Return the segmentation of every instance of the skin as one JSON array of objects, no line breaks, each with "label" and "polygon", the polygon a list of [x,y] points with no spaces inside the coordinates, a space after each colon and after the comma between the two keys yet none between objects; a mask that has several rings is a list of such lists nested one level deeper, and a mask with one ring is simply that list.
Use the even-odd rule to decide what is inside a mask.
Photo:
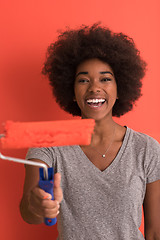
[{"label": "skin", "polygon": [[[96,124],[94,132],[90,146],[81,146],[82,149],[93,164],[102,171],[109,166],[116,156],[122,144],[126,129],[113,121],[112,114],[112,109],[114,105],[117,98],[117,86],[113,71],[108,64],[97,59],[90,59],[83,62],[77,67],[75,83],[74,89],[75,95],[75,99],[81,110],[82,118],[93,118]],[[85,102],[88,99],[98,99],[97,98],[106,100],[102,106],[94,108]],[[106,159],[98,157],[101,155],[97,151],[103,154],[109,146],[110,146]],[[109,144],[113,141],[112,145]]]},{"label": "skin", "polygon": [[[94,132],[92,136],[91,144],[88,146],[81,146],[82,149],[92,163],[102,171],[110,165],[116,156],[122,144],[126,132],[126,128],[114,122],[112,115],[112,109],[117,98],[117,86],[115,77],[112,69],[108,64],[97,59],[90,59],[83,62],[77,67],[74,88],[75,96],[73,100],[77,102],[81,110],[82,118],[93,118],[96,124]],[[22,216],[26,222],[38,224],[43,222],[44,217],[54,218],[57,216],[63,196],[62,190],[60,186],[61,177],[59,173],[55,174],[54,179],[54,194],[55,200],[50,200],[50,196],[38,187],[39,175],[39,170],[35,167],[26,165],[26,173],[23,197],[20,206]],[[143,206],[144,210],[145,236],[145,240],[160,240],[160,232],[159,228],[160,218],[160,181],[156,181],[147,185],[145,197]],[[105,99],[105,103],[97,107],[87,104],[88,99]],[[109,148],[105,158],[100,157],[100,153],[104,153],[109,146]],[[42,162],[38,159],[34,161]],[[47,195],[49,199],[45,199]]]},{"label": "skin", "polygon": [[[25,171],[25,180],[24,184],[23,195],[20,205],[20,210],[22,218],[28,223],[33,224],[39,224],[44,222],[44,218],[56,218],[59,212],[60,204],[63,198],[62,190],[60,186],[61,178],[61,177],[60,173],[56,173],[54,176],[54,189],[53,189],[55,201],[51,200],[51,195],[47,193],[38,187],[39,177],[39,168],[27,165],[26,164]],[[32,159],[37,162],[43,162],[37,159]]]},{"label": "skin", "polygon": [[160,180],[159,180],[152,183],[147,184],[146,188],[146,192],[144,201],[143,205],[144,213],[144,221],[145,235],[145,239],[148,240],[160,240]]},{"label": "skin", "polygon": [[[97,59],[90,59],[80,64],[77,69],[75,83],[74,92],[75,90],[75,98],[81,110],[82,119],[83,118],[92,118],[96,120],[97,121],[103,121],[101,120],[107,121],[112,118],[112,108],[116,100],[117,96],[117,86],[115,78],[113,72],[111,68],[107,63],[103,63],[103,62]],[[102,98],[106,99],[106,103],[101,106],[103,107],[95,108],[91,108],[90,105],[86,104],[86,99],[91,99],[94,98]]]}]

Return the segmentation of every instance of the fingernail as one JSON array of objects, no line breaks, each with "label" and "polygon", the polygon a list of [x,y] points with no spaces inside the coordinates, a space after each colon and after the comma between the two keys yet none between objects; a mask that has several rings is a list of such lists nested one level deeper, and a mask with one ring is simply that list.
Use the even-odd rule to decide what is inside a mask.
[{"label": "fingernail", "polygon": [[59,211],[57,211],[57,216],[59,213]]},{"label": "fingernail", "polygon": [[57,205],[59,206],[60,205],[58,201],[56,201]]},{"label": "fingernail", "polygon": [[46,195],[42,198],[45,199],[51,199],[50,195]]}]

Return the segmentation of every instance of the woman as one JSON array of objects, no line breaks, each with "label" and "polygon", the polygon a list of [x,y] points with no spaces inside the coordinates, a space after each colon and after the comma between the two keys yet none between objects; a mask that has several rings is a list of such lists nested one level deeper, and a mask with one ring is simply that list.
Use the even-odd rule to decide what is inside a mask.
[{"label": "woman", "polygon": [[139,229],[141,222],[142,204],[144,208],[145,240],[156,240],[160,239],[159,225],[160,221],[160,148],[158,143],[153,139],[145,134],[139,133],[125,126],[121,126],[114,121],[113,116],[119,117],[132,109],[134,103],[141,95],[141,79],[145,76],[146,64],[141,58],[132,39],[121,33],[117,34],[96,24],[90,27],[84,26],[76,30],[67,30],[61,34],[56,42],[50,45],[43,73],[48,75],[56,100],[64,110],[75,116],[95,119],[95,129],[90,146],[74,146],[30,149],[26,158],[44,162],[55,169],[55,176],[54,193],[55,201],[51,201],[51,196],[38,187],[39,174],[37,168],[26,166],[26,173],[23,196],[20,207],[21,213],[24,220],[29,223],[38,224],[43,222],[44,217],[54,218],[58,216],[58,223],[59,239],[73,240],[99,240],[113,239],[122,240],[140,240],[144,238]]}]

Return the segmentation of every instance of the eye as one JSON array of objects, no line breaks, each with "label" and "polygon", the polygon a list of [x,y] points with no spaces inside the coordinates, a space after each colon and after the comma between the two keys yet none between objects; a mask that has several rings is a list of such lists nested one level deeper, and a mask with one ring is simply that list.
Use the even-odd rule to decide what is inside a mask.
[{"label": "eye", "polygon": [[99,81],[103,82],[107,82],[113,80],[110,78],[104,77],[106,78],[103,78]]},{"label": "eye", "polygon": [[87,79],[78,79],[77,82],[80,83],[86,83],[90,81]]}]

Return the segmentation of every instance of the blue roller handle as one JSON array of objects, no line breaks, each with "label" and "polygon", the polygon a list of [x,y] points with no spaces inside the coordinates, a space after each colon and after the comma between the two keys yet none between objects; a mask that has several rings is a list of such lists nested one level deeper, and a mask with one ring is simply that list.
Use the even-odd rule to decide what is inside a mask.
[{"label": "blue roller handle", "polygon": [[[39,171],[40,174],[39,187],[45,191],[46,192],[52,195],[52,200],[54,200],[53,191],[54,180],[53,177],[54,176],[53,172],[53,168],[48,168],[48,179],[47,181],[44,177],[44,169],[42,168],[39,169],[40,173]],[[56,224],[57,220],[56,218],[50,219],[52,218],[46,218],[45,217],[44,222],[47,226],[51,226]]]}]

